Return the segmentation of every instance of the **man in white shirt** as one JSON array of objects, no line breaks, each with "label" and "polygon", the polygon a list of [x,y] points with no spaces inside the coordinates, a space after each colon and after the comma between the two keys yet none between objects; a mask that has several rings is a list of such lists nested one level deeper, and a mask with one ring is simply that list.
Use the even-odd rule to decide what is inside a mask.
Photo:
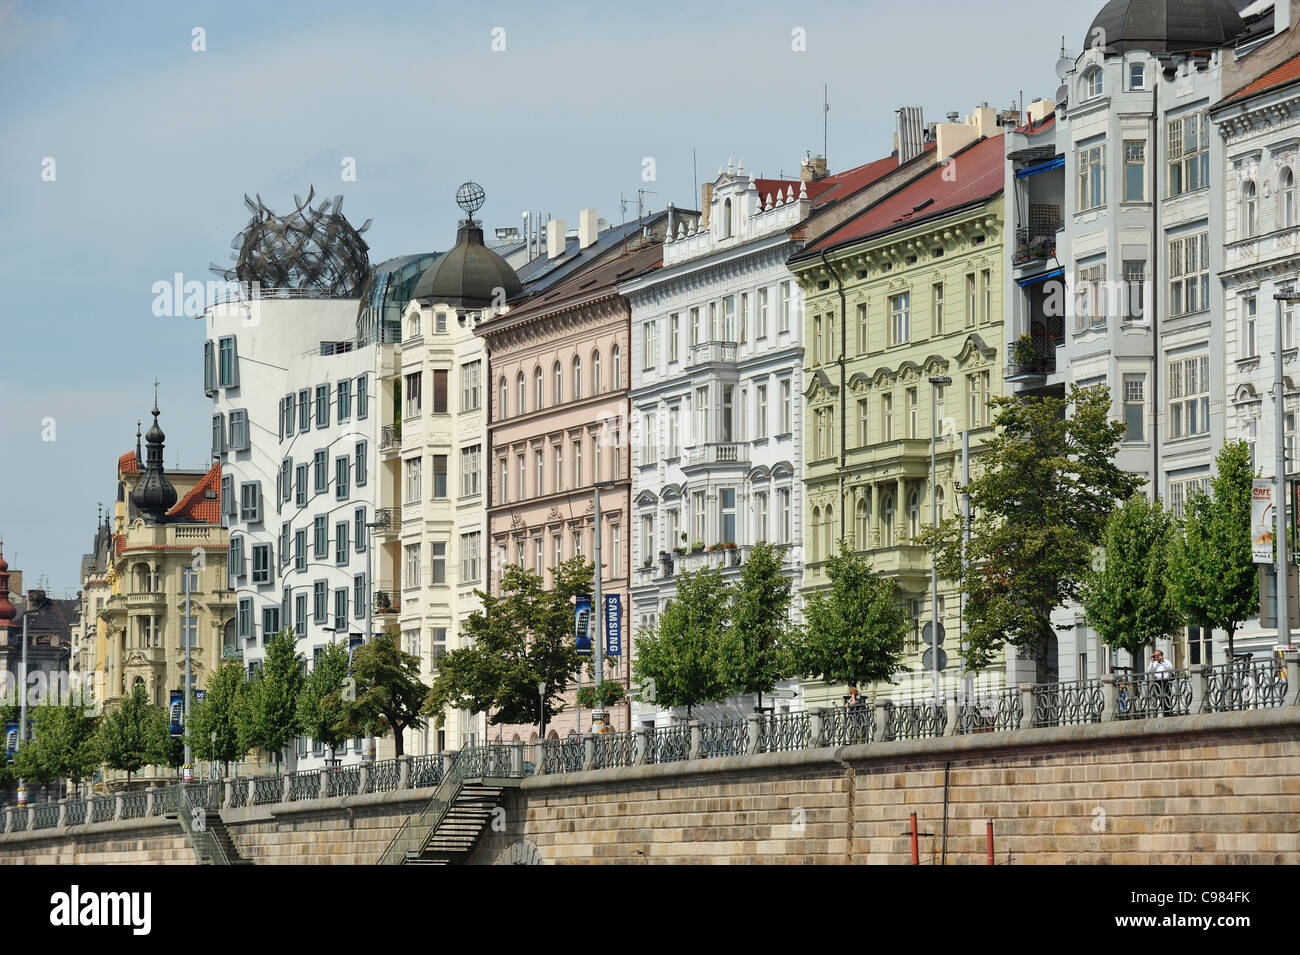
[{"label": "man in white shirt", "polygon": [[1150,689],[1160,702],[1164,715],[1171,715],[1172,705],[1172,686],[1171,681],[1174,675],[1172,666],[1164,658],[1163,652],[1159,649],[1154,649],[1152,659],[1147,671]]}]

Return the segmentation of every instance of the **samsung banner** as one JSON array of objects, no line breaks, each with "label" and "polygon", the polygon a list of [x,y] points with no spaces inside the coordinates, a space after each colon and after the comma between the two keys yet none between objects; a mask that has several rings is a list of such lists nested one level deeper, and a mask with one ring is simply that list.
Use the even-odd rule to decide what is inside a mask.
[{"label": "samsung banner", "polygon": [[5,746],[5,751],[9,758],[13,758],[17,754],[19,739],[18,724],[17,720],[6,723]]},{"label": "samsung banner", "polygon": [[619,594],[608,594],[604,596],[605,608],[606,642],[606,655],[616,657],[621,655],[621,598]]},{"label": "samsung banner", "polygon": [[169,690],[170,698],[170,736],[179,737],[183,735],[182,719],[183,703],[183,694],[181,690]]},{"label": "samsung banner", "polygon": [[591,644],[590,626],[592,609],[590,597],[577,597],[575,611],[575,640],[577,651],[580,656],[590,656],[592,651]]},{"label": "samsung banner", "polygon": [[1257,564],[1271,564],[1274,560],[1274,521],[1273,482],[1259,479],[1252,481],[1251,535],[1253,562]]}]

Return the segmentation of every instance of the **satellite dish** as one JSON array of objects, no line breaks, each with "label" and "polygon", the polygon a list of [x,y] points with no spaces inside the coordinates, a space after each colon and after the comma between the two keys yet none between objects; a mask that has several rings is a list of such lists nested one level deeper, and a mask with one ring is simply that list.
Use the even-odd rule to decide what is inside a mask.
[{"label": "satellite dish", "polygon": [[1063,54],[1054,67],[1059,79],[1063,81],[1074,66],[1075,60]]},{"label": "satellite dish", "polygon": [[1055,96],[1055,102],[1059,104],[1065,102],[1068,98],[1068,85],[1062,85],[1057,89]]}]

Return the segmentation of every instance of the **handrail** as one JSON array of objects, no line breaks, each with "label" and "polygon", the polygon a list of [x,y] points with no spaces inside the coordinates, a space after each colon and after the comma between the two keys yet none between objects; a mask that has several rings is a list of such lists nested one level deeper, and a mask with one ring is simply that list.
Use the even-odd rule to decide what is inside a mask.
[{"label": "handrail", "polygon": [[[201,861],[206,857],[212,865],[231,865],[230,861],[221,843],[206,826],[207,806],[194,806],[190,799],[190,787],[183,785],[171,785],[164,790],[163,799],[168,810],[175,813],[194,850]],[[200,817],[204,820],[200,826],[194,826]]]}]

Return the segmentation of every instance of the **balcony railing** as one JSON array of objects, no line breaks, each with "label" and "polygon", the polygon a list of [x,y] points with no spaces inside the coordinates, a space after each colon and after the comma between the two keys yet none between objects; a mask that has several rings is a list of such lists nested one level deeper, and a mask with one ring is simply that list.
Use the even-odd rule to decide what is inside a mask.
[{"label": "balcony railing", "polygon": [[747,464],[750,459],[749,445],[742,443],[711,443],[699,445],[687,451],[686,460],[686,466],[692,466],[715,464]]},{"label": "balcony railing", "polygon": [[691,347],[691,365],[698,365],[717,362],[730,363],[735,363],[737,359],[737,346],[735,342],[726,342],[717,341],[701,343]]},{"label": "balcony railing", "polygon": [[381,427],[380,443],[380,451],[395,450],[400,446],[401,438],[401,422]]}]

